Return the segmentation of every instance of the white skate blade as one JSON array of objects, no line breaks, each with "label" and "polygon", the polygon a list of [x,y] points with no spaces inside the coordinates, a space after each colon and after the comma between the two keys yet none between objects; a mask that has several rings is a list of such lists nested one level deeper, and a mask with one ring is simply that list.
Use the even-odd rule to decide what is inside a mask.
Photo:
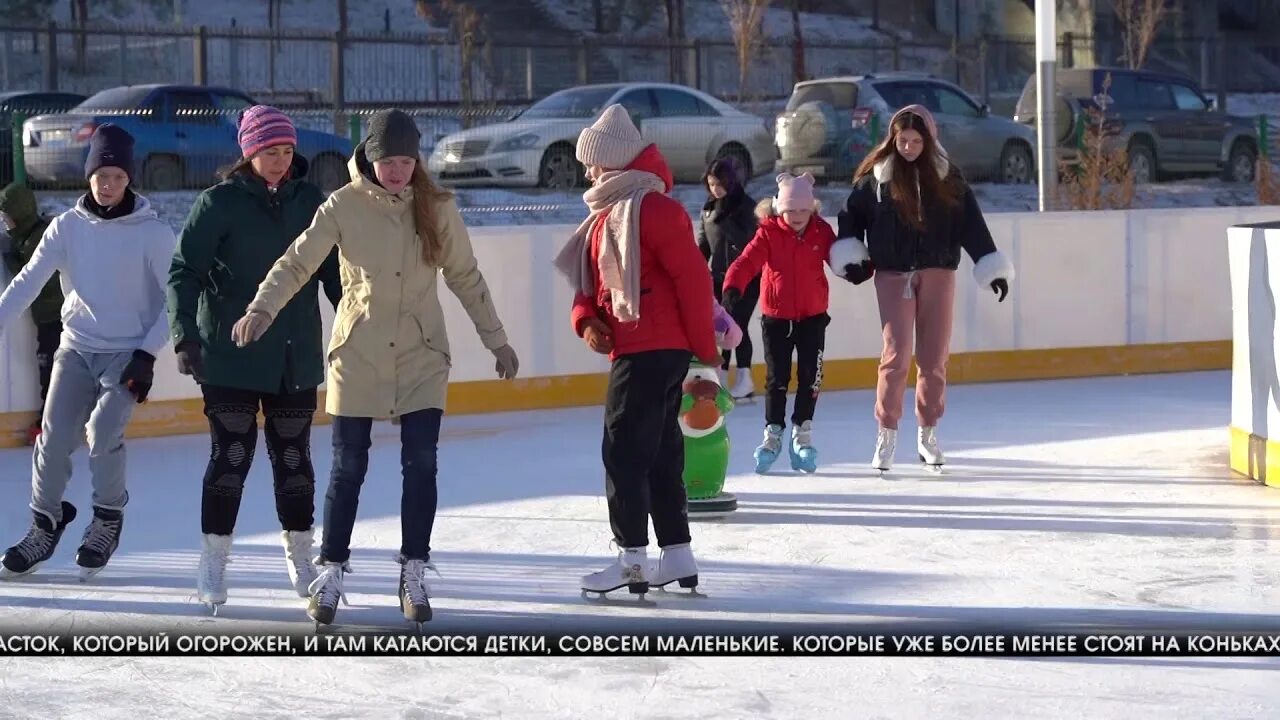
[{"label": "white skate blade", "polygon": [[624,606],[656,607],[656,602],[647,598],[647,592],[642,594],[630,594],[624,599],[607,594],[614,591],[603,592],[592,590],[582,589],[582,596],[585,601],[594,604]]},{"label": "white skate blade", "polygon": [[943,475],[943,465],[939,464],[934,464],[924,463],[923,467],[927,473],[940,476]]},{"label": "white skate blade", "polygon": [[708,596],[698,590],[698,576],[694,575],[686,578],[674,578],[662,584],[651,584],[651,588],[660,591],[664,596],[694,598],[704,598]]},{"label": "white skate blade", "polygon": [[226,599],[218,601],[210,600],[202,597],[199,601],[202,608],[212,616],[217,617],[218,616],[220,607],[226,603]]},{"label": "white skate blade", "polygon": [[85,583],[96,577],[105,567],[94,568],[80,567],[79,574],[79,580],[81,583]]},{"label": "white skate blade", "polygon": [[670,590],[665,586],[658,588],[662,596],[672,598],[695,599],[705,599],[710,596],[700,591],[696,588],[686,590],[678,588],[674,588]]}]

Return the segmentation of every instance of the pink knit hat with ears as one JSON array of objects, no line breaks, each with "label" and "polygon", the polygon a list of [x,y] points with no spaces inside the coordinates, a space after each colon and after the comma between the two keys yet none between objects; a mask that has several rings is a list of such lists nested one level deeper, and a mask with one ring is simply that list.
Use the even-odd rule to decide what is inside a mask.
[{"label": "pink knit hat with ears", "polygon": [[815,180],[813,175],[807,172],[800,176],[796,176],[783,172],[776,177],[779,189],[775,205],[776,210],[779,214],[792,210],[813,210],[816,205],[814,191]]}]

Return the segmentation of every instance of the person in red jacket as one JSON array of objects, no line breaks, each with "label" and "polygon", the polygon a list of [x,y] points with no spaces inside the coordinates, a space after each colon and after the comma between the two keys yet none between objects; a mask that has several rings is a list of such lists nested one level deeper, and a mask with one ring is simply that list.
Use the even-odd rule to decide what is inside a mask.
[{"label": "person in red jacket", "polygon": [[754,238],[726,273],[721,303],[731,312],[750,280],[763,270],[761,288],[762,332],[766,365],[766,427],[762,444],[755,451],[756,473],[767,473],[780,453],[785,420],[787,391],[791,380],[793,351],[797,360],[797,394],[791,418],[793,427],[789,453],[793,470],[809,473],[817,471],[817,452],[812,443],[812,422],[822,381],[822,360],[828,316],[828,286],[824,264],[843,269],[847,264],[860,265],[865,259],[865,246],[845,240],[837,244],[834,229],[816,213],[820,206],[813,193],[814,177],[807,173],[797,177],[784,172],[776,177],[779,188],[777,197],[761,200],[756,212],[760,222]]},{"label": "person in red jacket", "polygon": [[[624,587],[641,596],[653,585],[661,587],[676,581],[684,588],[697,587],[697,567],[691,549],[684,478],[684,438],[679,423],[682,384],[693,356],[706,364],[720,364],[713,321],[713,296],[710,272],[695,243],[691,220],[681,204],[667,195],[673,186],[672,174],[657,146],[645,143],[623,106],[613,104],[579,136],[576,154],[594,185],[583,195],[590,213],[555,261],[576,291],[571,316],[573,329],[593,351],[608,355],[612,362],[606,398],[602,451],[610,522],[620,555],[607,569],[582,577],[582,590],[603,593]],[[650,567],[647,556],[649,516],[662,554],[655,567]]]}]

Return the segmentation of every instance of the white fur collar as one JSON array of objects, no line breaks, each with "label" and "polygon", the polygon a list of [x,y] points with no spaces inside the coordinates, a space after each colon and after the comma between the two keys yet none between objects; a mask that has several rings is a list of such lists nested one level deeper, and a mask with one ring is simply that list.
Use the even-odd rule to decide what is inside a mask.
[{"label": "white fur collar", "polygon": [[[891,155],[876,163],[874,167],[873,173],[878,183],[882,184],[890,182],[892,175],[892,162],[893,156]],[[945,155],[939,154],[935,163],[938,174],[940,179],[946,179],[950,169],[949,162]]]}]

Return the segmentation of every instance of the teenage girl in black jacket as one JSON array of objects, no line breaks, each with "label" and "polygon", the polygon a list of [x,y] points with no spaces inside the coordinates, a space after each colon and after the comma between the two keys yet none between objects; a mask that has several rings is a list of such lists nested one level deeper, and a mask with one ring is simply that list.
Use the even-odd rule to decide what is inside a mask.
[{"label": "teenage girl in black jacket", "polygon": [[891,468],[906,384],[914,348],[918,373],[915,396],[918,431],[917,451],[922,463],[939,469],[944,461],[935,432],[945,406],[946,371],[953,320],[956,269],[964,252],[973,260],[975,280],[1004,301],[1015,272],[1011,262],[998,251],[970,187],[947,158],[930,111],[918,104],[901,109],[890,120],[888,137],[862,162],[855,175],[853,190],[839,218],[838,237],[862,239],[867,245],[869,261],[844,266],[845,278],[857,284],[873,276],[882,326],[883,345],[877,387],[875,414],[879,429],[872,466],[882,472]]}]

